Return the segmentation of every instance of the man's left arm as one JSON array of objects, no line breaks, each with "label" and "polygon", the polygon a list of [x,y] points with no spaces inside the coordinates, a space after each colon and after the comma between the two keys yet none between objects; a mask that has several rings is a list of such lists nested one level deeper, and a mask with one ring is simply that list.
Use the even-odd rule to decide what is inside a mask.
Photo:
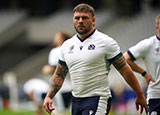
[{"label": "man's left arm", "polygon": [[143,112],[143,108],[145,108],[146,113],[148,113],[148,108],[147,103],[142,90],[137,79],[135,75],[129,66],[126,62],[126,61],[123,55],[113,61],[112,63],[114,66],[119,72],[123,77],[125,80],[130,86],[134,91],[136,94],[136,106],[137,110],[139,110],[139,106],[141,106],[140,111],[141,114]]}]

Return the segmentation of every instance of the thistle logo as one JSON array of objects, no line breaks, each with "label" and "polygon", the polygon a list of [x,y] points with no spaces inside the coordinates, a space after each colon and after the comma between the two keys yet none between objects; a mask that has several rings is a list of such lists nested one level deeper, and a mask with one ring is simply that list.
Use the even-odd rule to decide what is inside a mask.
[{"label": "thistle logo", "polygon": [[93,44],[91,44],[88,46],[88,50],[94,50],[95,49],[95,45]]},{"label": "thistle logo", "polygon": [[155,50],[155,54],[160,54],[160,47],[157,47]]}]

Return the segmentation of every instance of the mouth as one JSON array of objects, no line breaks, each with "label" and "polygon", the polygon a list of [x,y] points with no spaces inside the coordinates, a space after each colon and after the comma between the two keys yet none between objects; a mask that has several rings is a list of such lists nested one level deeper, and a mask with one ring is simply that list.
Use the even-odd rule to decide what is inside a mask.
[{"label": "mouth", "polygon": [[85,26],[81,26],[83,25],[77,27],[80,29],[85,28]]}]

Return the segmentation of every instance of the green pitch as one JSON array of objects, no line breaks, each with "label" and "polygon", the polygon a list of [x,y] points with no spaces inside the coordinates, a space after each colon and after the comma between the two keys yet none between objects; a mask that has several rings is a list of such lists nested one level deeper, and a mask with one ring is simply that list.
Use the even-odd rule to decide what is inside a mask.
[{"label": "green pitch", "polygon": [[[0,110],[0,115],[33,115],[33,112],[15,112],[7,110]],[[47,114],[46,113],[46,115],[47,115]]]},{"label": "green pitch", "polygon": [[[16,112],[8,110],[4,110],[0,109],[0,115],[34,115],[36,114],[32,111],[26,111]],[[59,112],[55,115],[71,115],[69,110],[66,110],[62,112]],[[51,115],[47,113],[46,113],[44,114],[47,115]],[[54,115],[56,114],[51,114],[53,115]]]},{"label": "green pitch", "polygon": [[[21,112],[17,112],[6,110],[4,110],[0,109],[0,115],[34,115],[36,114],[32,111],[31,111],[25,112],[27,111]],[[70,110],[64,110],[66,111],[55,113],[57,114],[51,114],[53,115],[71,115]],[[109,115],[128,115],[126,114],[120,114],[112,112],[111,111]],[[44,114],[47,115],[51,115],[47,113],[46,113]],[[137,115],[137,114],[136,113],[136,115]]]}]

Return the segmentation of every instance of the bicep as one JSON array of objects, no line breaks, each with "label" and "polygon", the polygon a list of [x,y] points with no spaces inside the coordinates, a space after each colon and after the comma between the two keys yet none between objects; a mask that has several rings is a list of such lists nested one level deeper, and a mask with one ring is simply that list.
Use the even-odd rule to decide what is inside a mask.
[{"label": "bicep", "polygon": [[58,64],[55,71],[54,76],[58,76],[64,79],[68,71],[68,67],[60,64]]},{"label": "bicep", "polygon": [[112,63],[117,70],[119,70],[125,66],[126,65],[126,61],[123,55],[121,56],[112,62]]},{"label": "bicep", "polygon": [[127,76],[133,76],[133,74],[131,70],[131,69],[126,62],[126,61],[123,55],[121,56],[112,62],[112,63],[114,66],[123,77],[127,82],[127,83],[131,80],[128,80],[129,77]]},{"label": "bicep", "polygon": [[118,58],[114,61],[112,63],[114,66],[119,72],[127,82],[128,84],[131,80],[128,79],[131,78],[127,76],[134,76],[134,75],[130,67],[126,62],[126,61],[123,55],[122,56]]}]

